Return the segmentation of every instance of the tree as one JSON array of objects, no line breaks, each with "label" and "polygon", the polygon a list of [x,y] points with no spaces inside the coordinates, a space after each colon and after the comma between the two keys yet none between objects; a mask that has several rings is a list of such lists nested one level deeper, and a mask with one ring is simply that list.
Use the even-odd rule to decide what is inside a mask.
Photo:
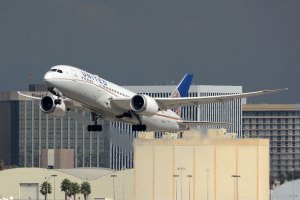
[{"label": "tree", "polygon": [[300,178],[300,171],[297,170],[293,171],[294,170],[287,172],[287,180],[290,181],[295,180]]},{"label": "tree", "polygon": [[4,161],[2,160],[0,160],[0,171],[4,169]]},{"label": "tree", "polygon": [[76,200],[76,194],[79,194],[80,192],[80,187],[78,183],[74,182],[73,181],[70,185],[70,195],[73,195],[74,196],[74,200]]},{"label": "tree", "polygon": [[276,178],[273,173],[270,173],[269,182],[269,189],[271,189],[272,190],[275,183],[275,180]]},{"label": "tree", "polygon": [[81,194],[85,195],[84,196],[84,200],[86,200],[88,195],[91,193],[91,187],[89,182],[83,182],[81,185],[80,190]]},{"label": "tree", "polygon": [[40,192],[44,197],[45,195],[45,200],[47,200],[48,193],[49,194],[53,193],[52,192],[52,188],[51,185],[48,181],[44,181],[41,186],[40,191]]},{"label": "tree", "polygon": [[67,196],[71,195],[70,194],[71,181],[68,179],[64,179],[61,183],[61,187],[60,185],[61,191],[65,193],[65,200],[67,200]]},{"label": "tree", "polygon": [[280,185],[284,183],[285,182],[287,178],[285,173],[280,172],[277,177],[277,178],[280,183]]}]

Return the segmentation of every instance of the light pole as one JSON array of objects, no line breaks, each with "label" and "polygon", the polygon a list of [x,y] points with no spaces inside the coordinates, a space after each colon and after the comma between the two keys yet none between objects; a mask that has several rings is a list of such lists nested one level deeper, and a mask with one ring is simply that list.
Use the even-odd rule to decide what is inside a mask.
[{"label": "light pole", "polygon": [[123,173],[122,172],[123,178],[123,200],[125,199],[124,196],[125,184],[124,183],[125,181],[124,176],[124,172],[126,169],[126,167],[124,166],[122,167]]},{"label": "light pole", "polygon": [[112,174],[111,177],[113,181],[113,196],[114,198],[113,199],[115,200],[115,191],[114,178],[118,176],[114,174]]},{"label": "light pole", "polygon": [[46,200],[48,200],[48,185],[49,177],[46,176],[45,178],[46,188]]},{"label": "light pole", "polygon": [[234,200],[239,200],[238,191],[238,178],[242,177],[239,175],[232,175],[231,177],[233,178],[234,184]]},{"label": "light pole", "polygon": [[187,175],[187,176],[189,180],[189,200],[190,200],[190,180],[192,177],[192,175]]},{"label": "light pole", "polygon": [[182,171],[186,169],[183,167],[179,167],[178,170],[180,170],[181,186],[181,200],[182,200]]},{"label": "light pole", "polygon": [[206,169],[207,177],[207,200],[209,200],[209,169]]},{"label": "light pole", "polygon": [[55,175],[52,175],[50,176],[54,178],[54,189],[53,187],[54,193],[54,200],[56,200],[55,195],[55,177],[58,175],[53,174]]},{"label": "light pole", "polygon": [[176,200],[177,200],[177,178],[180,176],[178,175],[173,175],[174,179],[175,177],[176,183],[175,191],[176,195]]},{"label": "light pole", "polygon": [[294,171],[295,171],[293,167],[292,169],[292,199],[294,200]]}]

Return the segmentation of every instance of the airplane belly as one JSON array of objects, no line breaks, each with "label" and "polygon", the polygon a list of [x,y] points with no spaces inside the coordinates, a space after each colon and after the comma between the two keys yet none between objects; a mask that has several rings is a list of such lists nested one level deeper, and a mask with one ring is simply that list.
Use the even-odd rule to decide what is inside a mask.
[{"label": "airplane belly", "polygon": [[173,132],[182,131],[182,127],[180,127],[176,120],[165,117],[154,115],[152,116],[143,116],[143,120],[142,118],[143,124],[145,124],[147,127],[147,131],[164,131]]}]

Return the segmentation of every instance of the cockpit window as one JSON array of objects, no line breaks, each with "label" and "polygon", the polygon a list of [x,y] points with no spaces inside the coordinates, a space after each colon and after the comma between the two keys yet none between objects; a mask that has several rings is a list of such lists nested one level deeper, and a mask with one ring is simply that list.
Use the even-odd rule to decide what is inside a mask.
[{"label": "cockpit window", "polygon": [[58,70],[56,69],[52,69],[49,71],[54,71],[54,72]]},{"label": "cockpit window", "polygon": [[57,72],[59,73],[63,73],[61,69],[60,71],[58,68]]}]

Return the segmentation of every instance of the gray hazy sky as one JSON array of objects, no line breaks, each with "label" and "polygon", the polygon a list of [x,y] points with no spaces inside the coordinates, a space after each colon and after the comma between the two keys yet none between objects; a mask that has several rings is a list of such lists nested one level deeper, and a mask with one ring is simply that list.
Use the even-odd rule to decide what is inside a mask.
[{"label": "gray hazy sky", "polygon": [[258,97],[248,101],[263,103],[300,103],[300,0],[294,0],[161,0],[81,0],[53,0],[49,1],[33,0],[20,1],[12,0],[0,0],[0,91],[27,89],[27,84],[41,82],[44,74],[51,66],[58,64],[66,64],[79,67],[121,85],[140,85],[169,83],[173,81],[177,83],[186,72],[194,73],[194,84],[223,85],[242,85],[245,92],[263,89],[271,89],[288,87],[290,91],[266,97]]}]

